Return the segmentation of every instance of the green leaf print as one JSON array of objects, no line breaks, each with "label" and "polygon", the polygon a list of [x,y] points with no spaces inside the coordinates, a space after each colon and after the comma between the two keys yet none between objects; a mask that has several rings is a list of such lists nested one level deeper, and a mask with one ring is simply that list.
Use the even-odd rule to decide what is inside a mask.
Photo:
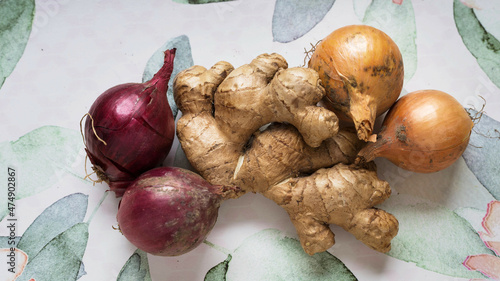
[{"label": "green leaf print", "polygon": [[117,281],[152,281],[149,270],[149,265],[147,255],[145,252],[138,249],[131,256],[127,261],[121,270],[118,276]]},{"label": "green leaf print", "polygon": [[383,209],[393,214],[399,220],[399,233],[392,241],[392,247],[388,255],[398,259],[413,263],[422,268],[438,273],[455,277],[470,278],[480,278],[485,277],[478,273],[469,270],[461,264],[469,255],[482,253],[493,254],[491,250],[486,247],[473,227],[463,218],[453,211],[434,203],[411,196],[400,194],[392,197],[381,205]]},{"label": "green leaf print", "polygon": [[273,40],[282,43],[287,43],[295,40],[301,37],[317,25],[325,16],[330,10],[335,2],[335,0],[311,0],[307,1],[299,0],[277,0],[275,6],[272,23]]},{"label": "green leaf print", "polygon": [[212,3],[223,2],[234,1],[232,0],[172,0],[175,2],[185,4],[203,4]]},{"label": "green leaf print", "polygon": [[57,201],[43,211],[26,230],[23,234],[17,246],[17,247],[25,252],[30,258],[36,256],[43,247],[58,235],[65,231],[74,225],[83,221],[87,211],[88,201],[88,196],[81,193],[75,193],[62,198]]},{"label": "green leaf print", "polygon": [[11,74],[18,62],[24,52],[32,27],[35,10],[35,0],[2,0],[0,3],[0,89],[6,78]]},{"label": "green leaf print", "polygon": [[298,240],[293,238],[288,237],[280,231],[275,229],[266,229],[251,236],[244,240],[242,244],[223,262],[209,271],[206,276],[205,280],[236,280],[265,280],[269,281],[278,280],[335,280],[339,281],[348,280],[353,281],[357,279],[347,267],[337,258],[328,252],[318,253],[312,256],[305,253]]},{"label": "green leaf print", "polygon": [[453,6],[455,23],[458,31],[466,47],[476,59],[479,65],[495,85],[500,88],[500,41],[487,31],[478,19],[473,9],[466,6],[459,0],[455,0]]},{"label": "green leaf print", "polygon": [[57,236],[44,246],[36,256],[30,257],[27,265],[23,273],[16,281],[26,281],[32,278],[38,281],[73,281],[78,279],[81,275],[82,263],[82,259],[86,249],[89,234],[88,231],[88,223],[78,223]]},{"label": "green leaf print", "polygon": [[[10,167],[15,169],[18,175],[17,179],[16,200],[24,198],[38,193],[56,184],[61,177],[67,173],[72,173],[71,166],[76,160],[79,153],[83,147],[83,143],[81,135],[79,131],[55,126],[44,126],[34,130],[14,141],[0,143],[0,167]],[[0,196],[0,220],[4,218],[7,212],[7,198],[4,196]],[[0,173],[0,181],[7,182],[7,173]],[[3,185],[3,194],[7,194],[7,185]]]}]

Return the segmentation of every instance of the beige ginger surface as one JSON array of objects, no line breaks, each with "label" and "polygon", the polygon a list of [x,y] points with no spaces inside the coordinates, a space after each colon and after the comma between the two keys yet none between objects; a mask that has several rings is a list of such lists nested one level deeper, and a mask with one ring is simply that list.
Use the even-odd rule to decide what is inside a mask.
[{"label": "beige ginger surface", "polygon": [[[339,129],[338,120],[334,113],[316,104],[326,95],[316,71],[306,68],[289,68],[284,58],[277,54],[262,54],[248,64],[235,69],[228,62],[219,62],[209,69],[199,66],[194,66],[178,74],[174,81],[174,99],[183,115],[177,122],[177,136],[190,163],[203,177],[213,184],[238,186],[245,192],[257,192],[274,201],[287,211],[295,227],[304,250],[309,254],[326,251],[334,244],[334,236],[328,224],[337,224],[351,233],[359,240],[374,249],[383,252],[390,250],[390,242],[397,233],[398,223],[395,217],[382,210],[373,207],[390,196],[390,188],[386,181],[379,180],[373,167],[355,167],[351,164],[362,144],[358,139],[356,133]],[[233,194],[234,199],[242,194]]]}]

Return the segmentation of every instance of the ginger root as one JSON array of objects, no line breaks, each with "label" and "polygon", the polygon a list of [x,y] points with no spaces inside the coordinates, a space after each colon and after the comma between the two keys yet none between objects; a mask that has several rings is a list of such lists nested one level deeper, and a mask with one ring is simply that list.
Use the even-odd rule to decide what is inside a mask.
[{"label": "ginger root", "polygon": [[[326,95],[317,72],[307,68],[289,68],[284,58],[277,54],[262,54],[250,63],[235,69],[228,62],[219,62],[209,69],[199,66],[194,66],[179,73],[174,80],[174,99],[182,114],[177,124],[177,135],[183,150],[191,164],[206,180],[215,185],[237,186],[245,192],[257,192],[274,201],[287,211],[297,231],[302,246],[309,255],[328,250],[334,243],[334,235],[328,224],[336,224],[353,234],[356,238],[377,251],[386,252],[390,249],[390,242],[398,230],[398,223],[395,217],[382,210],[372,208],[390,196],[390,188],[387,182],[379,180],[373,167],[365,168],[353,167],[352,163],[362,144],[354,131],[339,130],[337,115],[327,109],[316,105]],[[235,198],[243,194],[239,193],[228,197]]]}]

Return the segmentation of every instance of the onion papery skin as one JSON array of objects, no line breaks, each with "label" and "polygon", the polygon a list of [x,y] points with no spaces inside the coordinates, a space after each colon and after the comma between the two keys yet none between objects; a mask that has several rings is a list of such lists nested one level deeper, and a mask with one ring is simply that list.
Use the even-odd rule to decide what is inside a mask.
[{"label": "onion papery skin", "polygon": [[455,98],[444,92],[436,90],[420,90],[408,94],[400,98],[391,108],[384,119],[381,130],[377,137],[376,142],[368,144],[360,150],[356,161],[359,163],[372,161],[377,157],[383,157],[400,167],[407,170],[422,173],[428,173],[440,171],[450,166],[462,155],[468,144],[474,123],[465,109]]},{"label": "onion papery skin", "polygon": [[350,25],[335,30],[321,41],[315,48],[308,65],[318,72],[326,93],[323,103],[325,107],[336,113],[340,120],[353,123],[361,140],[368,141],[372,133],[376,118],[389,109],[400,95],[404,80],[404,70],[403,59],[398,47],[390,37],[379,29],[365,25]]},{"label": "onion papery skin", "polygon": [[111,190],[115,192],[117,197],[121,196],[128,185],[137,177],[144,172],[161,165],[167,156],[171,148],[175,134],[175,121],[166,95],[169,81],[173,68],[173,62],[175,54],[175,49],[165,51],[165,62],[163,66],[154,76],[151,80],[144,83],[127,83],[115,86],[102,93],[91,106],[85,124],[85,142],[87,155],[100,179],[108,183]]},{"label": "onion papery skin", "polygon": [[193,250],[203,241],[215,225],[218,214],[218,210],[223,199],[220,186],[212,186],[199,175],[185,169],[173,167],[159,167],[146,172],[136,179],[127,189],[120,202],[117,217],[120,230],[125,237],[135,246],[148,253],[160,256],[178,256]]}]

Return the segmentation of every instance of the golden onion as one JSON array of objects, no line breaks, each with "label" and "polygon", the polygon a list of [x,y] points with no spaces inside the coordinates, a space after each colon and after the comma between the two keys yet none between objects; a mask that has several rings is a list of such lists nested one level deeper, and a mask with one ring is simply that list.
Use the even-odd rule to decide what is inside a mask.
[{"label": "golden onion", "polygon": [[388,159],[396,165],[407,170],[423,173],[436,172],[449,166],[457,160],[463,153],[467,146],[474,123],[465,109],[455,98],[444,92],[436,90],[420,90],[408,94],[400,98],[391,108],[384,119],[381,130],[377,137],[376,142],[369,143],[358,152],[357,162],[362,163],[371,161],[377,157],[383,157]]},{"label": "golden onion", "polygon": [[359,139],[368,141],[372,133],[375,119],[387,110],[398,98],[402,89],[404,77],[403,59],[398,47],[390,37],[379,29],[365,25],[351,25],[337,29],[321,41],[316,47],[308,64],[309,67],[314,69],[318,72],[326,91],[324,102],[325,106],[336,113],[341,120],[354,122]]}]

